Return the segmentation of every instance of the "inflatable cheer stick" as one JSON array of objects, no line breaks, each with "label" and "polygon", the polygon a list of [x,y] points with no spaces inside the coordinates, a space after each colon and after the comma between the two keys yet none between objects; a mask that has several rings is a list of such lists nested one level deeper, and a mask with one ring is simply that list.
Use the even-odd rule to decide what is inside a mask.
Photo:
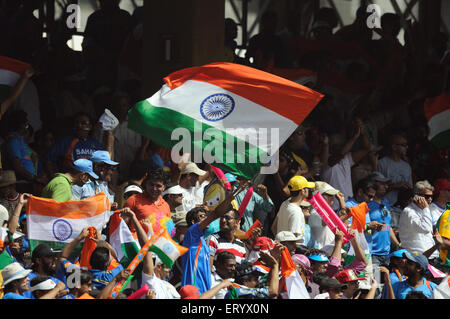
[{"label": "inflatable cheer stick", "polygon": [[349,234],[346,226],[339,217],[336,213],[325,200],[319,191],[315,196],[318,203],[327,213],[330,218],[333,222],[345,235],[344,240],[344,244],[353,238],[353,236]]},{"label": "inflatable cheer stick", "polygon": [[147,283],[138,290],[128,297],[127,299],[139,299],[146,294],[149,289],[150,289]]},{"label": "inflatable cheer stick", "polygon": [[315,197],[313,196],[309,201],[313,207],[325,223],[334,234],[336,227],[336,226],[332,220],[330,218],[327,213],[324,212],[322,208],[318,203]]},{"label": "inflatable cheer stick", "polygon": [[212,169],[216,175],[222,183],[226,189],[230,191],[232,190],[230,182],[228,180],[222,170],[210,164],[209,164]]}]

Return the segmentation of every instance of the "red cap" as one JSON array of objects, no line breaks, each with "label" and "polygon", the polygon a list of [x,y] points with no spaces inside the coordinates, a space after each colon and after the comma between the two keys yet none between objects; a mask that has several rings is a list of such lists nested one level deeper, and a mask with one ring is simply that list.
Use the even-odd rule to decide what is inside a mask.
[{"label": "red cap", "polygon": [[350,269],[346,269],[338,273],[335,277],[340,283],[345,283],[359,280],[363,280],[365,278],[358,278],[354,272],[354,271]]},{"label": "red cap", "polygon": [[274,243],[270,238],[266,237],[257,237],[253,243],[253,250],[259,251],[257,250],[262,250],[264,251],[274,247],[275,244]]},{"label": "red cap", "polygon": [[440,178],[436,180],[434,184],[434,190],[435,194],[439,194],[441,190],[450,190],[450,182],[447,180],[443,178]]},{"label": "red cap", "polygon": [[191,285],[184,285],[179,291],[179,293],[182,299],[198,299],[200,295],[199,289],[195,286]]}]

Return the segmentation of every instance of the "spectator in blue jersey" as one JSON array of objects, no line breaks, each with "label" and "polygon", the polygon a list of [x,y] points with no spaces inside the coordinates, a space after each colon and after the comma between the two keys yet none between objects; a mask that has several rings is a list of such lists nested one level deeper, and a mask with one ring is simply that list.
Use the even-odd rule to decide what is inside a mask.
[{"label": "spectator in blue jersey", "polygon": [[113,171],[117,169],[119,163],[111,160],[109,153],[107,151],[99,150],[92,153],[91,160],[93,164],[93,171],[100,178],[96,179],[90,178],[90,180],[82,186],[74,185],[72,187],[72,194],[74,200],[82,200],[95,195],[102,192],[108,197],[112,205],[111,209],[113,210],[118,207],[114,200],[114,192],[110,189],[109,184],[111,182],[112,178]]},{"label": "spectator in blue jersey", "polygon": [[183,246],[189,249],[181,258],[181,270],[182,268],[181,286],[190,285],[197,286],[201,294],[211,289],[211,277],[210,256],[211,258],[210,248],[204,238],[205,232],[211,222],[219,218],[227,212],[232,200],[235,198],[236,194],[242,191],[242,186],[232,193],[227,191],[226,198],[218,205],[214,211],[209,211],[202,207],[196,207],[187,212],[186,217],[186,221],[189,227],[183,239]]},{"label": "spectator in blue jersey", "polygon": [[[406,248],[392,252],[389,256],[389,266],[388,268],[390,281],[392,285],[398,282],[404,281],[407,277],[405,275],[406,267],[406,263],[407,259],[402,255],[406,252]],[[382,299],[389,299],[388,296],[386,287],[384,287],[382,294]],[[380,271],[382,268],[380,266]]]},{"label": "spectator in blue jersey", "polygon": [[93,152],[103,149],[102,143],[90,137],[90,135],[93,126],[92,121],[89,115],[85,113],[78,113],[74,118],[73,134],[58,139],[49,151],[44,157],[46,171],[48,176],[53,176],[56,171],[66,172],[72,165],[73,161],[81,158],[90,159]]},{"label": "spectator in blue jersey", "polygon": [[388,185],[389,179],[385,177],[380,173],[377,172],[372,175],[369,178],[375,182],[376,187],[376,191],[374,199],[368,203],[370,221],[375,221],[383,225],[380,231],[373,232],[369,235],[365,236],[371,249],[373,268],[376,281],[380,283],[380,275],[378,267],[381,265],[388,266],[388,258],[391,248],[391,241],[397,248],[400,244],[391,226],[390,204],[384,197],[388,190]]},{"label": "spectator in blue jersey", "polygon": [[29,281],[28,274],[32,271],[28,269],[24,269],[19,263],[11,263],[3,269],[1,273],[3,281],[3,293],[4,291],[3,299],[25,299],[30,298],[31,295],[25,296],[25,292],[29,292]]},{"label": "spectator in blue jersey", "polygon": [[62,299],[70,292],[66,288],[65,284],[61,282],[57,284],[52,281],[51,277],[47,276],[39,275],[35,277],[30,281],[30,290],[33,295],[34,299]]},{"label": "spectator in blue jersey", "polygon": [[435,283],[429,281],[425,278],[425,274],[428,269],[429,264],[427,259],[424,255],[420,254],[414,254],[407,252],[403,253],[403,255],[407,260],[405,270],[406,280],[397,282],[392,285],[393,291],[394,291],[395,299],[406,299],[406,297],[411,291],[422,292],[427,298],[431,298],[433,291],[437,286]]},{"label": "spectator in blue jersey", "polygon": [[[18,110],[11,114],[12,127],[12,132],[8,135],[6,145],[6,154],[7,160],[5,164],[14,170],[18,179],[30,182],[37,182],[42,184],[46,184],[46,179],[39,177],[32,159],[32,152],[28,145],[26,138],[30,127],[27,117],[27,115],[23,110]],[[27,190],[31,192],[31,188]]]}]

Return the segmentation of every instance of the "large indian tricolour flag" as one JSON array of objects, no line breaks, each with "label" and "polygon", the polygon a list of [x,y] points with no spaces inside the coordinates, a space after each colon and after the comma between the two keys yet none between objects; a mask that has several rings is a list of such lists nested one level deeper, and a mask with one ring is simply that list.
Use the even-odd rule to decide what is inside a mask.
[{"label": "large indian tricolour flag", "polygon": [[431,98],[426,99],[424,105],[424,112],[428,123],[429,129],[429,135],[428,137],[432,144],[434,144],[437,148],[442,149],[450,147],[450,92],[443,92],[441,95]]},{"label": "large indian tricolour flag", "polygon": [[79,235],[84,228],[90,226],[94,227],[100,232],[108,222],[110,217],[110,202],[104,193],[100,193],[84,200],[78,201],[70,201],[60,202],[50,199],[31,196],[28,201],[27,206],[27,221],[28,237],[30,240],[30,247],[31,251],[41,243],[45,243],[54,249],[61,249]]},{"label": "large indian tricolour flag", "polygon": [[309,114],[324,95],[299,84],[278,76],[246,66],[230,63],[214,63],[203,66],[187,68],[173,73],[164,78],[165,83],[161,89],[149,98],[136,104],[128,113],[128,127],[148,137],[163,147],[175,150],[186,140],[186,130],[189,134],[191,149],[181,151],[191,153],[195,162],[200,161],[211,163],[225,171],[249,178],[257,174],[261,165],[277,152],[279,148]]},{"label": "large indian tricolour flag", "polygon": [[4,56],[0,56],[0,101],[3,101],[9,94],[11,90],[19,80],[24,71],[31,66],[27,63]]}]

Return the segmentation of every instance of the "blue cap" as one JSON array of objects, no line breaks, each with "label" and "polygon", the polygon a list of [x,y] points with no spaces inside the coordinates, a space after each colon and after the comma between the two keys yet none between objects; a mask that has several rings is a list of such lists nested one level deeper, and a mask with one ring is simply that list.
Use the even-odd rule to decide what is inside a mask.
[{"label": "blue cap", "polygon": [[415,254],[407,251],[402,255],[407,259],[419,264],[426,272],[428,269],[429,263],[427,258],[424,255],[420,254]]},{"label": "blue cap", "polygon": [[79,159],[73,162],[74,166],[73,168],[79,172],[88,173],[92,178],[97,179],[99,178],[99,176],[93,172],[92,163],[90,160],[84,159]]},{"label": "blue cap", "polygon": [[18,222],[20,223],[22,220],[27,218],[27,215],[26,214],[22,214],[19,218]]},{"label": "blue cap", "polygon": [[225,176],[231,184],[231,182],[233,182],[237,181],[236,176],[230,173],[226,173]]},{"label": "blue cap", "polygon": [[393,252],[388,256],[390,257],[405,258],[403,257],[403,253],[407,252],[407,250],[405,249],[400,249],[402,250],[398,250]]},{"label": "blue cap", "polygon": [[320,262],[327,262],[329,261],[328,257],[322,254],[312,254],[308,256],[309,259]]},{"label": "blue cap", "polygon": [[110,157],[109,152],[101,150],[100,150],[92,153],[90,160],[94,163],[104,162],[105,163],[109,165],[115,166],[119,164],[120,163],[112,161]]}]

